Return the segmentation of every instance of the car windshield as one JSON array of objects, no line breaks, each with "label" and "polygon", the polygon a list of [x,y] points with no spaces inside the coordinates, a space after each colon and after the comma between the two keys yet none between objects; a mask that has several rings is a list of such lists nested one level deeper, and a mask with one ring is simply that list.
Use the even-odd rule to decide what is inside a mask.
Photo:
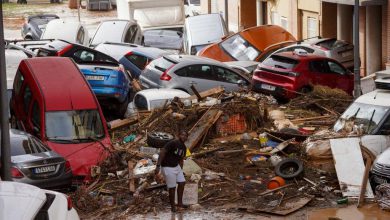
[{"label": "car windshield", "polygon": [[79,110],[77,111],[58,111],[46,112],[46,132],[48,140],[57,141],[64,141],[91,140],[104,137],[104,131],[102,123],[99,112],[96,110]]},{"label": "car windshield", "polygon": [[342,47],[348,45],[348,43],[334,39],[331,39],[317,43],[317,45],[322,47],[328,50],[330,50]]},{"label": "car windshield", "polygon": [[247,41],[238,34],[235,35],[227,39],[221,43],[222,48],[231,56],[237,60],[242,61],[246,61],[250,60],[253,61],[259,56],[260,52],[260,51],[255,48]]},{"label": "car windshield", "polygon": [[173,65],[175,64],[175,63],[168,59],[164,57],[162,57],[160,58],[153,61],[152,60],[152,64],[154,67],[162,72],[166,71],[169,68]]},{"label": "car windshield", "polygon": [[388,107],[372,105],[360,103],[355,102],[346,110],[338,120],[334,126],[334,131],[338,132],[345,128],[349,121],[353,122],[354,125],[362,126],[365,133],[369,134],[376,129],[378,125],[385,116],[388,110]]},{"label": "car windshield", "polygon": [[297,60],[282,56],[276,55],[272,55],[272,56],[264,61],[263,64],[266,66],[278,68],[285,69],[293,69],[299,62]]}]

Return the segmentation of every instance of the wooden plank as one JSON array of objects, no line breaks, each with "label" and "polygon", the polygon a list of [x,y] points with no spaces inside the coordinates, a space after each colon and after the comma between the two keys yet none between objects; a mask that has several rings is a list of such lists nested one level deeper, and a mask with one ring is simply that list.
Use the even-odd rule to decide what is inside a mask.
[{"label": "wooden plank", "polygon": [[207,111],[197,123],[197,125],[190,130],[188,139],[185,144],[188,149],[192,152],[193,148],[197,145],[202,138],[210,127],[217,121],[222,114],[223,112],[217,109],[212,109],[208,111]]},{"label": "wooden plank", "polygon": [[135,192],[135,179],[133,173],[133,171],[135,163],[131,162],[133,161],[128,161],[128,165],[129,179],[129,191],[133,193]]},{"label": "wooden plank", "polygon": [[[341,190],[344,197],[358,198],[360,194],[361,190],[362,178],[363,180],[365,166],[364,165],[362,153],[360,146],[360,138],[342,138],[338,139],[330,139],[331,148],[333,157],[335,164],[336,171]],[[369,183],[368,182],[366,189],[366,198],[374,198],[373,192]]]},{"label": "wooden plank", "polygon": [[108,122],[108,127],[111,131],[116,130],[122,127],[135,124],[138,122],[138,118],[128,118],[124,119],[118,119]]},{"label": "wooden plank", "polygon": [[[223,87],[219,86],[220,87],[213,88],[199,93],[200,97],[203,99],[209,96],[210,96],[224,92],[224,91]],[[193,95],[187,98],[184,98],[181,100],[188,99],[192,100],[195,99],[199,98],[195,95]]]}]

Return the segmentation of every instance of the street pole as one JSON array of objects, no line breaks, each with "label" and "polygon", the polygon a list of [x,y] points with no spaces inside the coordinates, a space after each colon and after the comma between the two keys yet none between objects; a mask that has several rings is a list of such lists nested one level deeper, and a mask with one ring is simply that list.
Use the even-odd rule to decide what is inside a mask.
[{"label": "street pole", "polygon": [[0,171],[1,175],[1,179],[7,181],[12,181],[10,173],[10,141],[9,128],[8,111],[8,107],[7,100],[8,102],[7,93],[6,75],[5,60],[5,51],[4,38],[3,17],[2,4],[0,4],[0,112],[1,134],[1,167]]},{"label": "street pole", "polygon": [[353,95],[354,93],[354,98],[358,98],[361,94],[360,74],[360,65],[359,46],[359,0],[355,0],[354,11],[353,35],[354,51],[354,90]]},{"label": "street pole", "polygon": [[224,3],[225,7],[225,10],[224,8],[225,12],[225,20],[226,24],[227,32],[229,32],[229,27],[228,12],[228,0],[225,0],[225,5]]}]

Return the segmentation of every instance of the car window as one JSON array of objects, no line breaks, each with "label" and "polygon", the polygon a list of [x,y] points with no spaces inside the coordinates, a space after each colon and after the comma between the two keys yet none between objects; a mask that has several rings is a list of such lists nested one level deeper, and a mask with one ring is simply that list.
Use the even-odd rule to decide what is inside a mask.
[{"label": "car window", "polygon": [[253,61],[259,56],[260,52],[247,41],[238,34],[235,35],[227,39],[221,43],[222,48],[231,56],[237,60],[242,61],[249,60]]},{"label": "car window", "polygon": [[214,73],[216,76],[216,77],[218,80],[219,81],[231,83],[237,84],[239,80],[243,80],[240,76],[235,73],[234,72],[224,68],[218,67],[214,67]]},{"label": "car window", "polygon": [[334,39],[329,39],[324,41],[323,41],[316,44],[316,45],[324,48],[328,50],[331,50],[346,46],[349,44],[346,42]]},{"label": "car window", "polygon": [[104,62],[108,62],[118,64],[118,62],[114,59],[102,53],[98,52],[96,52],[95,60],[94,61]]},{"label": "car window", "polygon": [[329,61],[326,63],[330,66],[329,67],[331,73],[336,73],[342,75],[346,75],[347,72],[346,71],[342,66],[334,62],[330,61]]},{"label": "car window", "polygon": [[126,33],[124,40],[124,42],[129,43],[133,43],[135,40],[136,35],[137,31],[138,30],[137,25],[134,25],[130,26]]},{"label": "car window", "polygon": [[143,110],[148,110],[148,106],[147,99],[143,96],[139,94],[135,96],[134,101],[134,105],[138,108],[136,109]]},{"label": "car window", "polygon": [[24,81],[24,77],[23,76],[20,72],[21,71],[17,71],[15,78],[14,84],[14,88],[15,94],[19,94],[21,88]]},{"label": "car window", "polygon": [[148,58],[140,55],[134,54],[129,54],[131,55],[127,55],[126,57],[129,61],[135,65],[141,70],[143,70],[147,64],[148,62]]},{"label": "car window", "polygon": [[320,60],[314,60],[316,61],[312,61],[309,63],[309,67],[310,71],[314,72],[323,73],[328,73],[330,72],[328,63],[326,61]]},{"label": "car window", "polygon": [[85,32],[83,27],[81,27],[78,32],[77,35],[76,39],[77,43],[82,44],[83,44],[85,35]]},{"label": "car window", "polygon": [[155,59],[155,60],[151,62],[151,66],[152,66],[158,70],[162,72],[166,71],[169,68],[175,64],[175,63],[168,59],[164,57],[160,57],[162,58]]},{"label": "car window", "polygon": [[11,156],[15,156],[19,155],[30,154],[46,152],[51,150],[35,137],[29,135],[28,137],[20,135],[16,135],[10,140],[11,148]]},{"label": "car window", "polygon": [[40,130],[41,121],[40,114],[40,109],[37,101],[34,101],[32,107],[31,120],[34,126],[38,128]]},{"label": "car window", "polygon": [[175,74],[182,77],[187,77],[203,79],[214,80],[218,80],[216,76],[217,75],[212,74],[212,70],[211,66],[207,65],[191,65],[193,66],[189,66],[176,71]]},{"label": "car window", "polygon": [[379,132],[378,130],[378,135],[390,135],[390,116],[388,116],[381,127],[380,128]]},{"label": "car window", "polygon": [[30,90],[29,86],[26,86],[24,90],[23,99],[23,105],[25,113],[28,113],[29,107],[32,97],[31,88]]},{"label": "car window", "polygon": [[79,50],[74,53],[72,58],[74,59],[76,63],[85,62],[90,62],[95,60],[95,54],[89,51],[85,50]]},{"label": "car window", "polygon": [[278,68],[285,69],[292,69],[300,62],[297,60],[286,57],[277,55],[272,55],[272,56],[264,61],[263,64],[266,66]]}]

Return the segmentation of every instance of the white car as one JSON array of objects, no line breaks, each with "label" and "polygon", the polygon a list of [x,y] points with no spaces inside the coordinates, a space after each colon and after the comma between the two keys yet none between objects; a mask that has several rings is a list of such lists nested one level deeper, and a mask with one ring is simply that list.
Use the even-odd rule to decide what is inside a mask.
[{"label": "white car", "polygon": [[72,207],[72,203],[69,197],[62,193],[48,190],[44,190],[32,185],[21,183],[5,181],[0,181],[0,205],[1,209],[0,214],[0,219],[11,219],[26,220],[37,219],[70,220],[78,220],[79,218],[76,210]]},{"label": "white car", "polygon": [[139,92],[135,94],[133,101],[133,102],[129,103],[125,117],[129,117],[130,116],[138,111],[143,110],[149,111],[163,106],[167,101],[171,101],[174,97],[183,98],[187,98],[191,96],[187,93],[181,90],[175,89],[147,89],[145,90],[139,91]]},{"label": "white car", "polygon": [[85,26],[81,23],[77,21],[67,21],[60,19],[55,19],[51,21],[47,24],[46,28],[41,37],[41,39],[58,39],[67,41],[71,43],[75,43],[87,46],[89,45],[89,33]]}]

